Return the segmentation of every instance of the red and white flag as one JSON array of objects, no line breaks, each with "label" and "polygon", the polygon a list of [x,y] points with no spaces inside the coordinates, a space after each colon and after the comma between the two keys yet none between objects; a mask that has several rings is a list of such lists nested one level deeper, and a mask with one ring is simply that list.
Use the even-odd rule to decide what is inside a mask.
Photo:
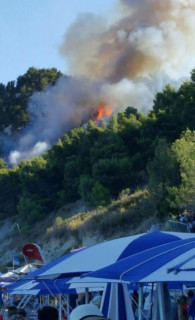
[{"label": "red and white flag", "polygon": [[32,243],[31,243],[24,245],[24,247],[22,249],[23,254],[28,257],[38,260],[44,263],[45,261],[42,251],[39,245]]}]

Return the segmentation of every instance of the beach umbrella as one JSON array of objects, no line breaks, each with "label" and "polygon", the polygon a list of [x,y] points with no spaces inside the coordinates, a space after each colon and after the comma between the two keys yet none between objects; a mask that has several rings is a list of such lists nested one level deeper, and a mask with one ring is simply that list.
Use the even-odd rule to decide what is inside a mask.
[{"label": "beach umbrella", "polygon": [[[106,281],[116,281],[130,283],[138,283],[142,284],[147,283],[157,283],[157,291],[159,314],[161,320],[165,320],[166,318],[165,312],[166,300],[166,296],[163,283],[172,282],[193,284],[195,281],[195,269],[194,265],[195,255],[195,238],[179,240],[150,249],[145,250],[141,252],[123,259],[111,265],[96,271],[87,274],[87,278],[83,279],[88,282],[91,276],[93,282],[94,278]],[[159,315],[153,318],[155,319],[159,319]],[[139,314],[139,319],[142,319],[142,315]]]},{"label": "beach umbrella", "polygon": [[18,268],[11,271],[6,272],[5,274],[1,274],[0,277],[0,287],[2,288],[6,288],[13,284],[14,283],[18,281],[18,279],[22,279],[26,274],[28,274],[33,271],[37,270],[37,268],[31,264],[25,264],[27,265]]},{"label": "beach umbrella", "polygon": [[41,295],[56,294],[73,293],[77,294],[75,289],[70,289],[63,279],[57,279],[53,281],[51,280],[42,280],[38,281],[34,280],[24,280],[18,281],[8,287],[7,288],[7,292],[11,294],[34,295]]},{"label": "beach umbrella", "polygon": [[[127,251],[130,257],[130,252],[133,254],[134,253],[143,251],[143,249],[145,249],[159,245],[162,243],[167,241],[169,239],[164,237],[165,234],[160,232],[156,232],[152,233],[149,233],[143,237],[138,237],[131,242],[131,246],[128,246],[130,250],[126,250],[126,254],[127,253]],[[110,293],[111,295],[111,297],[108,301],[104,300],[106,301],[105,306],[110,306],[105,309],[109,313],[103,312],[104,316],[109,318],[110,316],[109,310],[111,310],[111,313],[116,315],[114,316],[117,317],[117,312],[118,308],[116,311],[117,306],[122,304],[124,307],[124,314],[119,316],[120,319],[123,319],[123,315],[125,317],[127,313],[129,313],[132,308],[130,303],[130,299],[128,299],[128,303],[125,301],[123,295],[114,295],[110,292],[115,292],[114,288],[121,285],[119,285],[111,283],[107,285],[108,289],[104,290],[107,292],[106,296],[109,296]],[[93,282],[93,285],[96,286],[100,283],[101,283],[102,279],[97,279],[94,274],[94,278],[86,278],[86,277],[82,279],[78,278],[74,278],[69,281],[73,284],[74,282],[75,287],[82,285],[86,287],[90,286],[90,282]],[[182,238],[188,237],[186,238],[191,238],[194,236],[187,234],[180,234],[180,238],[184,237]],[[116,280],[114,279],[107,279],[105,281],[110,281],[112,282]],[[179,240],[178,236],[177,239],[170,239],[173,241]],[[110,286],[113,290],[109,290]],[[141,308],[140,307],[140,312],[142,312]],[[122,255],[119,257],[122,258]],[[163,288],[163,292],[164,294],[164,290]],[[120,299],[120,303],[119,301],[118,299]],[[127,255],[125,254],[123,256]],[[132,316],[131,317],[133,320]]]},{"label": "beach umbrella", "polygon": [[179,240],[168,243],[146,250],[123,259],[102,269],[86,274],[88,281],[91,276],[92,279],[97,278],[105,281],[114,280],[125,282],[144,283],[155,282],[170,282],[195,283],[195,269],[194,265],[195,257],[195,236],[191,237],[193,238]]},{"label": "beach umbrella", "polygon": [[99,244],[91,246],[64,256],[42,267],[38,270],[25,277],[31,279],[55,279],[61,277],[66,277],[64,278],[80,276],[85,273],[99,269],[109,265],[124,258],[137,253],[145,250],[149,248],[155,247],[162,244],[176,241],[179,239],[191,238],[192,234],[188,233],[166,232],[149,232],[148,233],[125,237],[108,241],[105,241]]},{"label": "beach umbrella", "polygon": [[[162,232],[159,231],[155,232],[148,232],[148,233],[131,236],[103,242],[99,244],[73,252],[58,259],[42,267],[38,270],[25,277],[27,279],[44,279],[42,280],[50,279],[50,280],[64,277],[68,283],[69,277],[74,278],[90,271],[93,271],[125,258],[152,247],[158,246],[164,243],[171,243],[176,241],[179,239],[191,238],[193,236],[187,233],[167,232]],[[92,282],[97,282],[94,278]]]}]

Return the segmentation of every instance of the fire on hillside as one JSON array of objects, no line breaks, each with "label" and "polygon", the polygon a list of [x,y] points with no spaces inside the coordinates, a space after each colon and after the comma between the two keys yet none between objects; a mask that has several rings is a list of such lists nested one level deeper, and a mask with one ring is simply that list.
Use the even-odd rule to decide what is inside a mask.
[{"label": "fire on hillside", "polygon": [[107,103],[101,103],[98,107],[96,112],[95,113],[95,122],[96,124],[99,120],[107,118],[111,116],[113,112],[112,108],[109,106],[105,104]]}]

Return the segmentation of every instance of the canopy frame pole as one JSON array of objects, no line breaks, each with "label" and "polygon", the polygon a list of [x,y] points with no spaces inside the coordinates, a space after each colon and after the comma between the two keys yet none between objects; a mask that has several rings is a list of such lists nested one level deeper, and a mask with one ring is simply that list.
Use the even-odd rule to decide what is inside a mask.
[{"label": "canopy frame pole", "polygon": [[17,308],[21,308],[22,305],[27,298],[27,295],[24,295],[24,296],[18,305]]},{"label": "canopy frame pole", "polygon": [[25,307],[28,303],[32,297],[32,295],[30,295],[25,302],[23,306],[24,309]]},{"label": "canopy frame pole", "polygon": [[[65,313],[66,315],[67,313],[67,312],[64,307],[62,302],[64,297],[62,293],[59,288],[58,288],[56,283],[57,279],[54,281],[54,285],[58,291],[61,296],[61,308]],[[48,289],[49,291],[49,288]]]},{"label": "canopy frame pole", "polygon": [[[42,282],[43,284],[48,291],[49,293],[49,295],[53,296],[55,299],[55,296],[50,289],[48,285],[47,287],[47,285],[43,280]],[[55,283],[54,284],[55,286]]]},{"label": "canopy frame pole", "polygon": [[143,284],[140,283],[139,285],[139,289],[138,302],[138,307],[139,305],[138,312],[138,318],[139,320],[143,320],[143,313],[142,315],[143,311]]},{"label": "canopy frame pole", "polygon": [[24,308],[26,305],[30,300],[32,296],[32,295],[27,296],[29,295],[25,295],[24,297],[19,304],[18,303],[17,309],[22,308]]}]

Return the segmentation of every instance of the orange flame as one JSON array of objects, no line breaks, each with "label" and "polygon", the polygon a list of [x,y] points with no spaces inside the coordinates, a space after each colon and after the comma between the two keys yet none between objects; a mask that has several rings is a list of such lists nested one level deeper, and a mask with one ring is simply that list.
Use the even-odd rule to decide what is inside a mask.
[{"label": "orange flame", "polygon": [[108,106],[104,103],[100,104],[98,108],[95,117],[96,115],[96,119],[95,122],[98,122],[100,119],[111,116],[113,111],[112,108]]}]

